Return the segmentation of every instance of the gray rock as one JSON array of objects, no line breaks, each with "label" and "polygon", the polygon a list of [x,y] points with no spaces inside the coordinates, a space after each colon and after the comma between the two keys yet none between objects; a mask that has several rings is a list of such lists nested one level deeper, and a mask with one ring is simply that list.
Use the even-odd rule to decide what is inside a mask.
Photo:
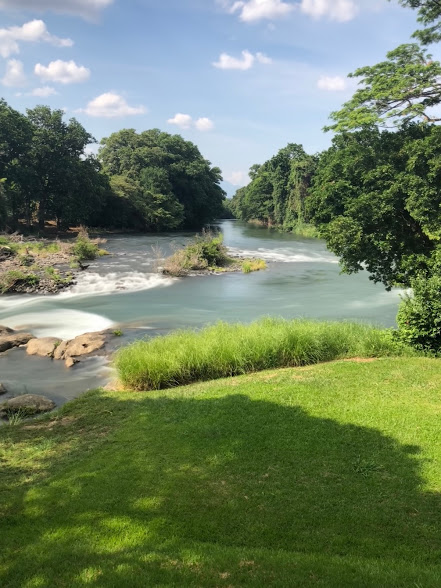
[{"label": "gray rock", "polygon": [[56,405],[53,401],[43,396],[28,394],[25,395],[19,396],[8,400],[0,405],[0,416],[6,416],[7,414],[19,412],[29,415],[33,415],[50,411],[54,409]]},{"label": "gray rock", "polygon": [[42,357],[53,357],[56,348],[62,343],[61,339],[56,338],[52,337],[48,337],[44,338],[38,338],[30,340],[27,345],[27,355],[36,355]]},{"label": "gray rock", "polygon": [[4,352],[12,348],[27,344],[30,340],[34,338],[33,334],[25,333],[18,333],[12,332],[14,333],[4,335],[0,335],[0,353]]},{"label": "gray rock", "polygon": [[3,395],[7,393],[8,392],[4,385],[0,382],[0,395]]}]

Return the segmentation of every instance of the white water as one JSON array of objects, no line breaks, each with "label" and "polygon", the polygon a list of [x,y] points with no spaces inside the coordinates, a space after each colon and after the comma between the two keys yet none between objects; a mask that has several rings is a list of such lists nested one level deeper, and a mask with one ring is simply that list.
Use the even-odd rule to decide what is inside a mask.
[{"label": "white water", "polygon": [[242,249],[231,247],[229,247],[229,250],[232,255],[240,257],[257,258],[265,259],[265,261],[287,263],[327,263],[338,264],[338,259],[330,253],[325,255],[312,252],[305,253],[293,252],[292,248],[277,248],[273,249],[259,248],[255,250]]},{"label": "white water", "polygon": [[114,325],[113,321],[97,314],[90,313],[71,309],[55,309],[33,313],[25,313],[13,316],[2,320],[2,324],[17,330],[30,332],[37,337],[57,337],[64,340],[71,339],[81,334],[88,332],[94,332],[108,329]]},{"label": "white water", "polygon": [[114,272],[102,275],[95,272],[84,272],[78,276],[77,283],[68,290],[59,296],[65,298],[80,295],[94,295],[107,294],[121,292],[131,292],[147,290],[154,288],[171,286],[175,280],[161,275],[151,273],[131,272]]}]

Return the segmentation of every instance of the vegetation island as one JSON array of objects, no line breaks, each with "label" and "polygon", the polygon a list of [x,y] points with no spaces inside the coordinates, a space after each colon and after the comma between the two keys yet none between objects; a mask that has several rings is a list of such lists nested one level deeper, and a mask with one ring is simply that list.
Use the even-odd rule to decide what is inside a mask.
[{"label": "vegetation island", "polygon": [[[427,53],[427,44],[441,41],[441,3],[437,0],[400,0],[401,5],[416,9],[421,26],[411,42],[391,51],[384,62],[354,71],[361,84],[349,101],[331,115],[332,145],[326,152],[308,155],[300,144],[290,144],[265,163],[251,167],[250,182],[228,202],[220,185],[221,175],[191,142],[155,129],[139,133],[127,128],[103,140],[97,158],[83,151],[93,138],[74,118],[64,123],[62,111],[39,107],[22,114],[0,102],[0,225],[5,232],[0,241],[0,291],[30,292],[38,283],[46,293],[71,282],[86,260],[106,253],[81,230],[75,241],[47,241],[48,229],[63,235],[71,227],[145,231],[198,230],[224,214],[280,230],[324,239],[346,274],[366,270],[375,283],[405,289],[394,330],[353,323],[265,318],[246,325],[221,322],[198,331],[180,330],[123,346],[112,356],[118,379],[109,388],[90,391],[55,411],[42,397],[8,399],[0,403],[0,451],[2,474],[0,478],[0,584],[5,587],[88,586],[213,586],[436,587],[441,585],[441,452],[439,416],[441,409],[441,129],[435,107],[441,103],[441,64]],[[164,261],[161,270],[171,276],[265,269],[264,261],[231,258],[219,235],[205,233]],[[35,341],[32,336],[0,327],[0,353],[25,344],[29,353],[63,359],[73,367],[81,353],[94,353],[119,332],[94,334],[86,341]],[[15,231],[26,231],[27,239],[16,238]],[[53,269],[55,254],[64,268]]]}]

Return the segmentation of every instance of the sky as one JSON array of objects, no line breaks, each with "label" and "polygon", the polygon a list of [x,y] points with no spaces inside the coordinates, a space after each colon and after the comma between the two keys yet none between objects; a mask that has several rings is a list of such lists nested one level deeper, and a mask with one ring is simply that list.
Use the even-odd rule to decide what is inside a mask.
[{"label": "sky", "polygon": [[1,94],[10,106],[22,112],[39,104],[65,109],[67,118],[75,117],[98,141],[123,128],[135,128],[138,132],[155,127],[170,133],[178,133],[198,146],[203,156],[221,169],[229,195],[248,182],[247,172],[251,165],[264,162],[288,143],[300,143],[311,154],[330,146],[332,135],[322,131],[330,112],[339,108],[353,93],[357,82],[346,75],[357,68],[383,60],[388,51],[407,41],[416,27],[416,13],[386,0],[0,0],[0,72]]}]

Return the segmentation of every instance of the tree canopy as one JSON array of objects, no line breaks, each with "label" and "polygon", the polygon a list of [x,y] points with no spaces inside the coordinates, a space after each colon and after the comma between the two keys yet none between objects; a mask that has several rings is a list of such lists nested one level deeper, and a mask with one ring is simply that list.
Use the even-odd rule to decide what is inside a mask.
[{"label": "tree canopy", "polygon": [[317,158],[306,153],[301,145],[295,144],[289,144],[273,157],[262,165],[253,165],[249,173],[251,181],[246,187],[239,189],[233,199],[232,208],[238,218],[245,220],[256,220],[268,225],[275,225],[280,226],[288,230],[293,228],[300,222],[308,221],[305,203],[310,182],[317,162]]},{"label": "tree canopy", "polygon": [[156,129],[138,133],[133,129],[124,129],[102,140],[99,155],[105,170],[119,187],[119,191],[136,210],[148,230],[159,230],[177,228],[197,228],[215,219],[222,213],[225,194],[220,185],[222,178],[220,168],[212,167],[210,162],[204,159],[196,146],[178,135],[171,135]]}]

